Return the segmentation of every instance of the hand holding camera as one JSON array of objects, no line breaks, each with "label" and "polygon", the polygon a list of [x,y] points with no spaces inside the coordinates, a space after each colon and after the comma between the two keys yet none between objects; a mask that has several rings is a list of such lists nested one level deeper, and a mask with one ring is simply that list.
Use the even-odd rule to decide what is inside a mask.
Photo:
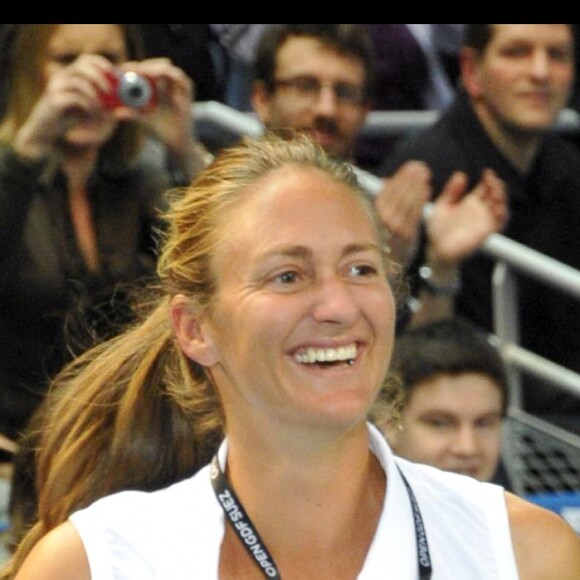
[{"label": "hand holding camera", "polygon": [[111,134],[111,126],[117,123],[131,122],[140,124],[153,136],[166,146],[170,156],[186,166],[194,143],[192,110],[193,98],[193,83],[185,73],[165,58],[148,59],[141,61],[125,62],[117,67],[101,55],[85,53],[80,55],[71,63],[63,66],[58,63],[48,80],[44,90],[15,142],[18,153],[29,158],[39,158],[51,154],[55,147],[64,142],[71,146],[101,146]]},{"label": "hand holding camera", "polygon": [[109,91],[100,93],[100,99],[103,106],[108,109],[115,109],[123,106],[143,110],[151,110],[157,105],[158,96],[156,82],[152,77],[132,71],[125,71],[115,70],[107,73],[107,79],[109,83]]}]

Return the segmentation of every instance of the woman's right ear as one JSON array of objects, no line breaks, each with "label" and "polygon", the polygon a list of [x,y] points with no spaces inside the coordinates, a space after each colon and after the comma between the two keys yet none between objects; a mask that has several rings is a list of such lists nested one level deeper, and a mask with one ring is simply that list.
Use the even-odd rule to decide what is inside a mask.
[{"label": "woman's right ear", "polygon": [[196,311],[190,300],[186,296],[179,294],[172,298],[170,306],[170,318],[174,333],[182,351],[192,360],[203,366],[211,366],[215,364],[220,360],[207,324],[203,319],[203,315]]}]

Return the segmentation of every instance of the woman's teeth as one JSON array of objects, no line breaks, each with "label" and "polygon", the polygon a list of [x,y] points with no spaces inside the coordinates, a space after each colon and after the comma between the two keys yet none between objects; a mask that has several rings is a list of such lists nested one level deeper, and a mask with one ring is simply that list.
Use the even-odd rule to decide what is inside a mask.
[{"label": "woman's teeth", "polygon": [[352,361],[356,358],[357,352],[357,346],[353,342],[353,344],[336,348],[308,348],[300,351],[295,354],[294,357],[296,361],[302,364],[311,364],[327,362],[348,361],[352,364]]}]

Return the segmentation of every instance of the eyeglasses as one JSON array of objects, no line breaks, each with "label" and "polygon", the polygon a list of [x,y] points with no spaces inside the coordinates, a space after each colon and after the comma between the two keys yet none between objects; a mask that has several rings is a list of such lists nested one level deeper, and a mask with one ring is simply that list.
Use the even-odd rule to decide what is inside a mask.
[{"label": "eyeglasses", "polygon": [[332,89],[335,98],[338,103],[343,105],[356,106],[361,105],[364,99],[364,92],[362,87],[353,83],[344,82],[330,83],[324,83],[315,77],[309,76],[298,76],[286,79],[275,79],[273,85],[278,88],[287,89],[291,90],[294,94],[294,96],[310,103],[314,102],[319,96],[324,87],[328,87]]}]

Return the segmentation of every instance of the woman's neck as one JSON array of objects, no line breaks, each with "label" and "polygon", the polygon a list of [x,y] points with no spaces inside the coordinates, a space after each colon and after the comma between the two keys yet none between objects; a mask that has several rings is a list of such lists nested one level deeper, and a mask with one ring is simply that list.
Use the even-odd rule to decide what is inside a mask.
[{"label": "woman's neck", "polygon": [[99,153],[99,149],[72,149],[64,152],[60,163],[62,171],[66,175],[70,192],[82,191],[86,191],[86,187],[90,177],[97,163]]},{"label": "woman's neck", "polygon": [[[308,578],[313,577],[353,578],[360,571],[373,538],[382,508],[386,491],[385,475],[377,459],[369,450],[366,425],[336,443],[309,447],[288,446],[284,449],[268,440],[264,445],[254,442],[250,448],[234,438],[229,440],[228,475],[231,485],[274,559],[284,578]],[[236,563],[238,575],[240,564],[248,574],[257,566],[245,552],[244,548],[228,525],[222,557],[224,563]]]},{"label": "woman's neck", "polygon": [[97,233],[87,185],[96,164],[99,150],[91,149],[82,151],[68,152],[63,158],[61,164],[62,170],[67,177],[69,203],[73,228],[79,251],[88,270],[94,273],[99,272],[101,266],[98,245]]}]

